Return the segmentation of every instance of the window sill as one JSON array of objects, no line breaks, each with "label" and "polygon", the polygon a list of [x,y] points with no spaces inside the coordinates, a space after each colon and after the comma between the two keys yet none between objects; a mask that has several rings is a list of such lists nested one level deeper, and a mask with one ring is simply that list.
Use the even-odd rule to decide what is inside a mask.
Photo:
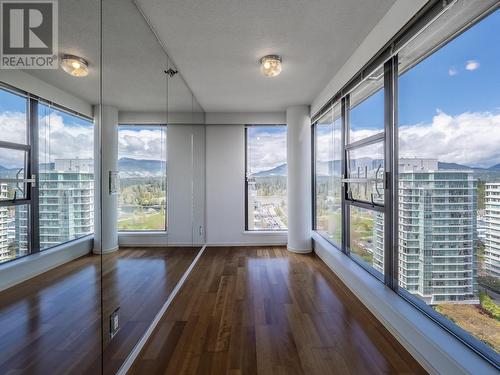
[{"label": "window sill", "polygon": [[125,235],[126,236],[130,235],[132,236],[136,236],[147,235],[145,236],[158,235],[163,236],[168,235],[168,231],[166,230],[154,230],[148,231],[150,230],[145,230],[143,231],[118,231],[118,235],[121,236]]},{"label": "window sill", "polygon": [[81,238],[70,241],[48,249],[11,261],[0,266],[0,291],[11,287],[24,281],[48,271],[51,269],[85,255],[92,251],[93,243],[93,234]]},{"label": "window sill", "polygon": [[246,230],[242,232],[245,235],[285,235],[287,236],[288,235],[288,231],[287,230],[279,231],[259,231],[257,230],[251,231]]}]

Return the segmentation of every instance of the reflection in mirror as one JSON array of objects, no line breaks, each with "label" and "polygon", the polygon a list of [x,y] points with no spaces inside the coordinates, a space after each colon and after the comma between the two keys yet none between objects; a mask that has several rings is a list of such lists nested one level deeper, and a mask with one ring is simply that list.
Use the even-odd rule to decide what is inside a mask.
[{"label": "reflection in mirror", "polygon": [[197,176],[204,172],[203,151],[204,138],[203,113],[178,69],[167,54],[147,16],[140,7],[140,2],[125,2],[118,0],[103,0],[103,49],[102,104],[99,109],[97,125],[100,129],[101,172],[100,228],[96,236],[102,247],[103,271],[103,311],[102,315],[103,337],[103,374],[113,374],[131,364],[141,339],[167,301],[179,281],[195,258],[203,241],[195,233],[204,233],[203,213],[204,203],[194,197],[204,197],[204,185],[198,184],[205,178]]},{"label": "reflection in mirror", "polygon": [[[0,69],[0,322],[2,328],[0,336],[0,373],[61,374],[99,374],[101,370],[100,282],[101,278],[101,257],[93,254],[94,214],[94,158],[95,106],[99,104],[100,58],[100,0],[79,1],[75,0],[53,1],[47,0],[42,10],[40,3],[29,3],[29,9],[38,10],[43,14],[42,23],[51,18],[58,27],[38,37],[48,48],[29,52],[30,56],[40,56],[35,65],[14,66],[9,69]],[[86,67],[88,75],[82,77],[72,76],[62,69],[63,55],[76,55],[79,73]]]}]

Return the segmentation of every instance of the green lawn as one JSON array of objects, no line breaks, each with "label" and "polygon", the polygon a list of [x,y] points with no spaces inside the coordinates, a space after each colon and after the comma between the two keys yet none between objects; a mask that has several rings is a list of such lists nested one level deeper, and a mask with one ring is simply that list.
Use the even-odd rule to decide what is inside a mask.
[{"label": "green lawn", "polygon": [[134,213],[131,217],[118,221],[118,230],[165,230],[165,215],[164,211],[152,214],[148,214]]}]

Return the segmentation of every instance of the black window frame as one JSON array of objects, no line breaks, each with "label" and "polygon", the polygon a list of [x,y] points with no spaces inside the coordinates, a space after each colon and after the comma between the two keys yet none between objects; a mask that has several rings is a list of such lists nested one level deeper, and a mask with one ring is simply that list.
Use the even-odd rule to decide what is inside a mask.
[{"label": "black window frame", "polygon": [[[164,229],[146,229],[142,230],[136,229],[126,230],[117,228],[117,233],[139,233],[143,234],[148,233],[168,233],[168,211],[169,207],[168,200],[168,165],[167,167],[168,159],[168,123],[118,123],[118,133],[121,127],[122,128],[133,126],[138,127],[144,126],[147,127],[160,127],[165,129],[165,155],[165,162],[166,166],[164,179],[165,185],[165,210]],[[119,173],[119,167],[118,170]]]},{"label": "black window frame", "polygon": [[[262,232],[268,232],[285,233],[288,231],[288,227],[285,229],[249,229],[248,214],[248,184],[249,180],[248,175],[248,128],[265,127],[283,127],[288,130],[286,124],[274,123],[276,124],[245,124],[244,129],[244,189],[245,193],[244,206],[244,230],[247,232],[253,232],[257,233]],[[286,162],[288,166],[288,159]]]},{"label": "black window frame", "polygon": [[[401,47],[424,29],[454,1],[444,1],[434,0],[428,2],[369,62],[311,118],[311,124],[314,138],[316,123],[337,103],[342,104],[342,145],[346,145],[346,137],[349,133],[349,94],[383,63],[384,69],[384,123],[385,135],[384,139],[385,173],[384,178],[385,182],[384,241],[384,277],[382,278],[370,267],[354,258],[349,256],[348,246],[349,236],[349,205],[367,206],[366,202],[347,202],[347,194],[344,183],[342,183],[342,235],[343,239],[341,249],[316,230],[316,190],[312,190],[313,230],[339,251],[343,253],[387,286],[394,292],[467,346],[481,357],[500,370],[500,355],[486,344],[431,308],[426,303],[399,286],[398,277],[398,241],[399,233],[398,222],[398,157],[399,146],[398,127],[398,83],[400,75],[398,71],[398,53]],[[453,33],[411,65],[406,67],[405,71],[411,68],[494,12],[500,10],[500,3],[497,3],[456,32]],[[345,153],[342,153],[342,176],[346,176],[347,166]],[[313,141],[311,154],[313,167],[316,163],[316,143]],[[313,187],[316,176],[314,168],[312,171]]]},{"label": "black window frame", "polygon": [[[5,264],[17,261],[35,254],[77,241],[94,235],[94,231],[84,236],[59,243],[56,245],[42,249],[40,247],[39,199],[39,131],[39,105],[41,104],[73,116],[92,122],[93,126],[93,130],[95,133],[95,123],[94,118],[85,115],[49,100],[43,98],[20,89],[0,80],[0,90],[8,92],[26,98],[27,102],[26,112],[27,116],[27,140],[26,145],[8,142],[0,141],[0,147],[11,149],[27,151],[26,176],[28,180],[32,175],[35,179],[35,183],[28,183],[29,187],[26,190],[26,195],[25,199],[18,199],[14,201],[0,202],[0,207],[22,205],[28,205],[29,208],[27,232],[28,250],[26,255],[20,256],[0,263],[0,268]],[[95,170],[94,168],[94,184],[95,182]]]}]

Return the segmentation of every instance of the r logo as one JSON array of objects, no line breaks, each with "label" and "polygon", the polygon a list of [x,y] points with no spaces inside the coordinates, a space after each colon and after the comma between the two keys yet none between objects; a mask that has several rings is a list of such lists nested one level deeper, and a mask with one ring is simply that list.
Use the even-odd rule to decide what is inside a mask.
[{"label": "r logo", "polygon": [[[52,0],[38,1],[34,0],[20,1],[4,0],[0,1],[1,7],[1,21],[2,25],[1,32],[1,64],[2,68],[20,68],[24,69],[35,68],[54,68],[53,63],[54,58],[57,57],[57,0]],[[50,61],[46,59],[50,57]]]}]

